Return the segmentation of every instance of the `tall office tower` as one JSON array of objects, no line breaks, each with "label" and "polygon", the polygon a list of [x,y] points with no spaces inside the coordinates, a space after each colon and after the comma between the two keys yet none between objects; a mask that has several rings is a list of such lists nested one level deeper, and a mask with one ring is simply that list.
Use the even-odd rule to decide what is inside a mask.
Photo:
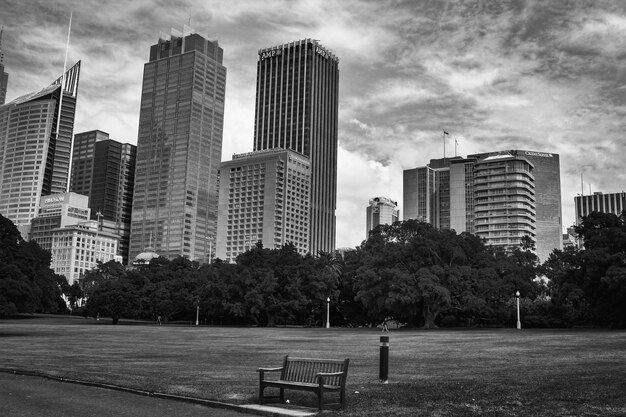
[{"label": "tall office tower", "polygon": [[311,166],[310,252],[316,254],[320,251],[333,252],[335,247],[336,217],[338,126],[338,58],[314,40],[306,39],[259,50],[259,60],[257,64],[257,78],[254,150],[277,148],[291,149],[310,158]]},{"label": "tall office tower", "polygon": [[109,134],[105,132],[97,130],[85,132],[75,134],[74,139],[74,145],[72,159],[70,185],[70,191],[80,194],[89,196],[91,192],[92,184],[91,185],[94,170],[95,152],[95,146],[97,142],[109,140]]},{"label": "tall office tower", "polygon": [[40,205],[40,198],[46,195],[63,193],[67,191],[70,162],[70,156],[80,68],[80,61],[51,85],[37,92],[24,95],[0,107],[0,213],[14,222],[22,231],[26,231],[31,219],[36,216]]},{"label": "tall office tower", "polygon": [[96,130],[76,134],[72,163],[71,190],[78,193],[89,196],[89,206],[91,210],[91,218],[98,220],[100,229],[116,235],[120,238],[119,249],[124,263],[128,262],[131,217],[136,155],[136,146],[129,144],[125,144],[109,139],[108,133]]},{"label": "tall office tower", "polygon": [[475,202],[474,195],[474,170],[476,159],[472,159],[454,158],[450,164],[450,228],[459,232],[466,231],[470,233],[474,233],[474,206]]},{"label": "tall office tower", "polygon": [[451,183],[450,170],[451,162],[460,159],[460,157],[431,159],[429,165],[403,171],[403,194],[404,220],[415,219],[427,222],[438,228],[450,229],[451,216],[451,198],[450,189]]},{"label": "tall office tower", "polygon": [[150,59],[144,68],[131,225],[130,256],[131,260],[150,245],[162,256],[169,258],[180,256],[192,259],[204,260],[209,252],[209,236],[214,236],[216,231],[218,195],[217,185],[222,146],[226,69],[222,64],[223,52],[216,41],[210,41],[196,33],[181,33],[173,31],[171,37],[161,38],[150,49]]},{"label": "tall office tower", "polygon": [[399,220],[399,210],[397,207],[397,202],[391,199],[384,197],[376,197],[369,200],[369,205],[366,209],[366,238],[369,237],[369,232],[377,226],[380,225],[390,225]]},{"label": "tall office tower", "polygon": [[8,73],[5,72],[4,67],[4,56],[2,48],[2,42],[3,26],[0,30],[0,105],[3,105],[5,103],[8,84]]},{"label": "tall office tower", "polygon": [[610,193],[605,194],[601,192],[595,192],[590,195],[579,195],[574,197],[575,211],[575,217],[576,225],[580,225],[582,218],[594,212],[605,213],[611,213],[620,216],[625,209],[626,211],[626,192]]},{"label": "tall office tower", "polygon": [[309,236],[310,184],[311,172],[309,159],[303,155],[293,151],[276,148],[267,150],[235,155],[231,161],[222,162],[220,173],[220,190],[216,256],[231,263],[238,255],[252,248],[260,240],[266,249],[280,248],[283,244],[292,243],[302,255],[309,253]]},{"label": "tall office tower", "polygon": [[404,219],[420,219],[440,228],[450,228],[459,233],[464,232],[474,233],[485,238],[491,244],[509,247],[517,246],[521,238],[527,234],[536,242],[536,252],[541,261],[546,260],[554,248],[562,249],[560,177],[559,155],[532,151],[510,150],[470,155],[465,159],[460,157],[432,160],[428,166],[404,171]]}]

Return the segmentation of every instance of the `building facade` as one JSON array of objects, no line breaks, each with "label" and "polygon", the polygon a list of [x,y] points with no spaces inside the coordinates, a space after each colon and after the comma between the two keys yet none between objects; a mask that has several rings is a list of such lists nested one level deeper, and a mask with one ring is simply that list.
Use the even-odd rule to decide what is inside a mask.
[{"label": "building facade", "polygon": [[338,58],[315,40],[306,39],[259,50],[257,73],[254,151],[277,148],[291,149],[309,158],[311,165],[311,202],[309,244],[311,253],[316,254],[320,251],[333,252],[335,246],[336,226],[337,162],[338,138]]},{"label": "building facade", "polygon": [[260,241],[265,248],[275,249],[291,242],[302,255],[309,252],[309,225],[311,171],[309,159],[303,155],[296,152],[278,148],[274,149],[235,155],[231,161],[222,162],[220,173],[220,192],[216,256],[228,262],[233,262],[238,255],[252,248]]},{"label": "building facade", "polygon": [[518,247],[523,237],[528,236],[535,242],[537,241],[536,226],[536,208],[534,167],[526,158],[504,154],[487,157],[476,162],[474,170],[474,234],[484,239],[487,245],[500,246],[506,248]]},{"label": "building facade", "polygon": [[90,210],[88,206],[88,197],[83,195],[70,192],[68,193],[51,195],[42,197],[39,211],[37,216],[31,220],[31,225],[29,239],[37,242],[41,248],[50,251],[52,250],[53,230],[64,227],[86,222],[90,219]]},{"label": "building facade", "polygon": [[91,210],[91,219],[98,220],[101,229],[120,236],[119,250],[125,264],[128,264],[129,254],[130,230],[136,158],[136,146],[126,143],[122,143],[109,139],[108,133],[95,130],[76,134],[72,163],[72,169],[70,189],[75,192],[89,196],[89,206]]},{"label": "building facade", "polygon": [[625,209],[626,211],[626,192],[622,192],[616,193],[609,193],[595,192],[589,195],[579,195],[574,197],[576,225],[580,225],[582,218],[587,216],[593,212],[606,213],[611,213],[620,216]]},{"label": "building facade", "polygon": [[390,225],[399,220],[399,211],[397,202],[386,197],[374,197],[369,200],[369,204],[366,209],[366,238],[369,237],[369,232],[379,225]]},{"label": "building facade", "polygon": [[11,220],[23,233],[39,210],[41,197],[48,195],[66,193],[68,186],[71,148],[80,68],[79,62],[52,84],[37,92],[24,95],[0,107],[0,213]]},{"label": "building facade", "polygon": [[562,228],[559,154],[520,150],[509,150],[470,155],[466,158],[457,157],[434,160],[427,166],[404,171],[404,220],[411,218],[428,222],[438,228],[450,228],[457,231],[474,233],[486,239],[488,244],[510,248],[518,246],[523,236],[529,236],[536,245],[536,253],[542,262],[546,260],[553,249],[562,249]]},{"label": "building facade", "polygon": [[98,262],[105,263],[112,260],[121,262],[121,257],[117,255],[117,250],[118,237],[108,233],[100,231],[96,221],[88,221],[83,223],[58,228],[53,230],[52,239],[52,259],[51,268],[58,274],[65,276],[70,285],[79,280],[85,272],[97,266]]},{"label": "building facade", "polygon": [[226,69],[223,65],[223,51],[216,41],[210,41],[196,33],[180,33],[173,31],[170,37],[162,38],[150,48],[150,58],[144,67],[131,224],[130,260],[150,245],[162,256],[170,259],[180,256],[195,260],[204,260],[209,250],[209,236],[215,236],[217,221],[218,187],[218,172],[221,159],[223,129]]},{"label": "building facade", "polygon": [[74,134],[74,143],[72,157],[72,161],[70,183],[70,191],[80,194],[89,196],[92,189],[92,182],[94,169],[95,153],[95,146],[97,142],[109,140],[109,134],[99,130],[91,131]]}]

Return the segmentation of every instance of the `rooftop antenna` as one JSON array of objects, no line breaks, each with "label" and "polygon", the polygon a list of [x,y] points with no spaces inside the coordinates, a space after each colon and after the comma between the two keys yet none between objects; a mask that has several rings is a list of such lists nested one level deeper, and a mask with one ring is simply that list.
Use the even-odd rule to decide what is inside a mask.
[{"label": "rooftop antenna", "polygon": [[[70,38],[72,17],[73,13],[71,11],[70,16],[67,38],[65,56],[63,70],[61,78],[61,88],[60,93],[58,113],[56,131],[56,141],[58,141],[60,127],[62,108],[62,104],[65,87],[66,79],[66,71],[69,49]],[[70,182],[72,161],[73,147],[73,141],[70,137],[70,149],[68,169],[67,183],[66,188],[66,192],[70,192]]]}]

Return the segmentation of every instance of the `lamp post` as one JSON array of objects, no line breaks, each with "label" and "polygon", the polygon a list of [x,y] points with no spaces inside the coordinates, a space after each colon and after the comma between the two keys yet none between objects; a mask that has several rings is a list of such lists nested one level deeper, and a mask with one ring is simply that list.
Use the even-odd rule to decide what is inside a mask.
[{"label": "lamp post", "polygon": [[330,328],[329,312],[330,308],[330,299],[331,298],[327,297],[327,312],[326,319],[327,317],[326,324],[326,328]]},{"label": "lamp post", "polygon": [[521,329],[520,312],[520,303],[519,305],[520,299],[520,292],[518,291],[516,291],[515,297],[516,295],[517,313],[517,329],[519,330]]},{"label": "lamp post", "polygon": [[196,320],[195,325],[198,326],[199,324],[199,303],[198,301],[197,308]]}]

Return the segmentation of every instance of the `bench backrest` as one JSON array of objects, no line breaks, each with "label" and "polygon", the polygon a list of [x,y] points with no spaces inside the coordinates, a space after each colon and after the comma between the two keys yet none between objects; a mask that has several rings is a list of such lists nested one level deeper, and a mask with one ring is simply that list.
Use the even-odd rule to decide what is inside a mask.
[{"label": "bench backrest", "polygon": [[349,359],[341,360],[312,359],[304,358],[293,358],[285,356],[283,365],[283,369],[281,373],[281,379],[286,381],[312,383],[317,383],[316,374],[321,372],[325,373],[340,372],[345,372],[340,376],[326,377],[323,382],[327,385],[343,386],[345,383],[345,378],[347,374]]}]

